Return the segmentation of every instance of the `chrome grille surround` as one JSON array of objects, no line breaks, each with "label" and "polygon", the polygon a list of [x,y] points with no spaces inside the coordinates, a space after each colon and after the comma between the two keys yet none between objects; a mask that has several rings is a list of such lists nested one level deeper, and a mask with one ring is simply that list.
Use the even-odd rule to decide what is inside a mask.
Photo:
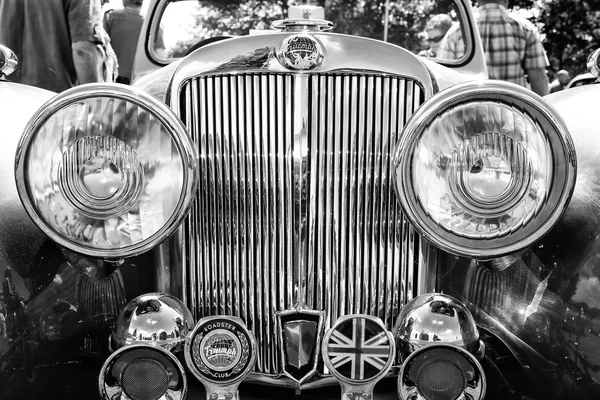
[{"label": "chrome grille surround", "polygon": [[415,232],[401,213],[393,188],[392,154],[399,135],[408,118],[424,100],[425,95],[420,83],[408,77],[346,72],[304,74],[258,73],[204,74],[185,81],[180,87],[179,112],[199,150],[201,179],[198,195],[191,212],[177,238],[184,263],[182,274],[183,300],[197,319],[207,315],[226,314],[241,317],[256,337],[258,354],[255,371],[265,378],[281,375],[281,359],[276,331],[276,312],[297,308],[326,310],[325,327],[330,327],[342,314],[361,313],[378,316],[390,330],[402,305],[418,293],[425,280],[420,276],[433,250]]}]

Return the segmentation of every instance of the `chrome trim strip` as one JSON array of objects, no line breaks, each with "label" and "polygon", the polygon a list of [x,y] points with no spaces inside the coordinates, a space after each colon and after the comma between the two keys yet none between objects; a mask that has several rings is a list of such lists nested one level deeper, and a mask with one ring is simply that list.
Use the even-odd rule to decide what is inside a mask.
[{"label": "chrome trim strip", "polygon": [[308,167],[306,163],[308,156],[308,75],[299,75],[294,77],[295,82],[293,96],[293,140],[294,144],[293,155],[293,174],[295,195],[294,200],[294,216],[293,220],[295,225],[294,234],[294,256],[292,260],[294,267],[294,307],[305,307],[307,291],[307,260],[305,255],[307,251],[307,220],[308,214],[306,197],[308,193],[307,184]]}]

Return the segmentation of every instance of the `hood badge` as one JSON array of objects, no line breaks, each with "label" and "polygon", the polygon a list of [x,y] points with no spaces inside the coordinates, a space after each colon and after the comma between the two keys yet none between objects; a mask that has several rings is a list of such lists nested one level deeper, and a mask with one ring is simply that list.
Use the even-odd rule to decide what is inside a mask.
[{"label": "hood badge", "polygon": [[277,52],[277,57],[280,63],[286,68],[296,70],[311,70],[322,64],[324,56],[322,48],[318,41],[308,34],[298,34],[290,36],[283,40]]},{"label": "hood badge", "polygon": [[253,335],[246,327],[240,318],[225,316],[214,316],[201,319],[196,325],[192,333],[186,338],[185,347],[185,360],[190,370],[205,387],[208,399],[238,399],[238,386],[250,372],[254,366],[256,358],[256,344]]},{"label": "hood badge", "polygon": [[299,310],[288,310],[280,312],[277,315],[279,330],[279,340],[283,364],[283,370],[284,374],[293,380],[299,387],[306,381],[316,373],[319,352],[323,328],[324,312],[311,310],[297,309]]}]

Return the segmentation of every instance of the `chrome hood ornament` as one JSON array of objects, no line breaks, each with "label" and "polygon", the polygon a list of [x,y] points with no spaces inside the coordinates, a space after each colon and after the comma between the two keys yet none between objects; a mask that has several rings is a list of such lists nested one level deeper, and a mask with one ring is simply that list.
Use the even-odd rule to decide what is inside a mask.
[{"label": "chrome hood ornament", "polygon": [[291,32],[302,32],[311,31],[315,32],[322,31],[328,31],[335,27],[333,23],[324,19],[325,17],[324,8],[317,6],[301,5],[299,6],[291,6],[288,11],[288,19],[274,21],[270,26],[274,29]]},{"label": "chrome hood ornament", "polygon": [[189,368],[194,375],[206,387],[206,398],[212,400],[223,399],[234,400],[239,398],[237,388],[250,372],[254,366],[256,359],[256,343],[254,337],[240,318],[225,316],[204,317],[199,321],[185,343],[185,359]]}]

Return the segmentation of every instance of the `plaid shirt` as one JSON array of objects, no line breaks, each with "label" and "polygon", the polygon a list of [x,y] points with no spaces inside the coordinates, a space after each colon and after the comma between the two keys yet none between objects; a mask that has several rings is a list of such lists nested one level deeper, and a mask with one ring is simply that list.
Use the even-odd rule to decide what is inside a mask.
[{"label": "plaid shirt", "polygon": [[[517,15],[510,14],[502,4],[488,3],[478,8],[475,14],[484,50],[490,78],[512,82],[523,86],[527,86],[525,74],[527,70],[535,68],[546,68],[549,64],[547,56],[539,37],[537,30],[531,22]],[[462,38],[462,34],[459,26],[455,25],[450,29],[441,43],[436,58],[451,59],[457,59],[465,54],[465,44]]]}]

